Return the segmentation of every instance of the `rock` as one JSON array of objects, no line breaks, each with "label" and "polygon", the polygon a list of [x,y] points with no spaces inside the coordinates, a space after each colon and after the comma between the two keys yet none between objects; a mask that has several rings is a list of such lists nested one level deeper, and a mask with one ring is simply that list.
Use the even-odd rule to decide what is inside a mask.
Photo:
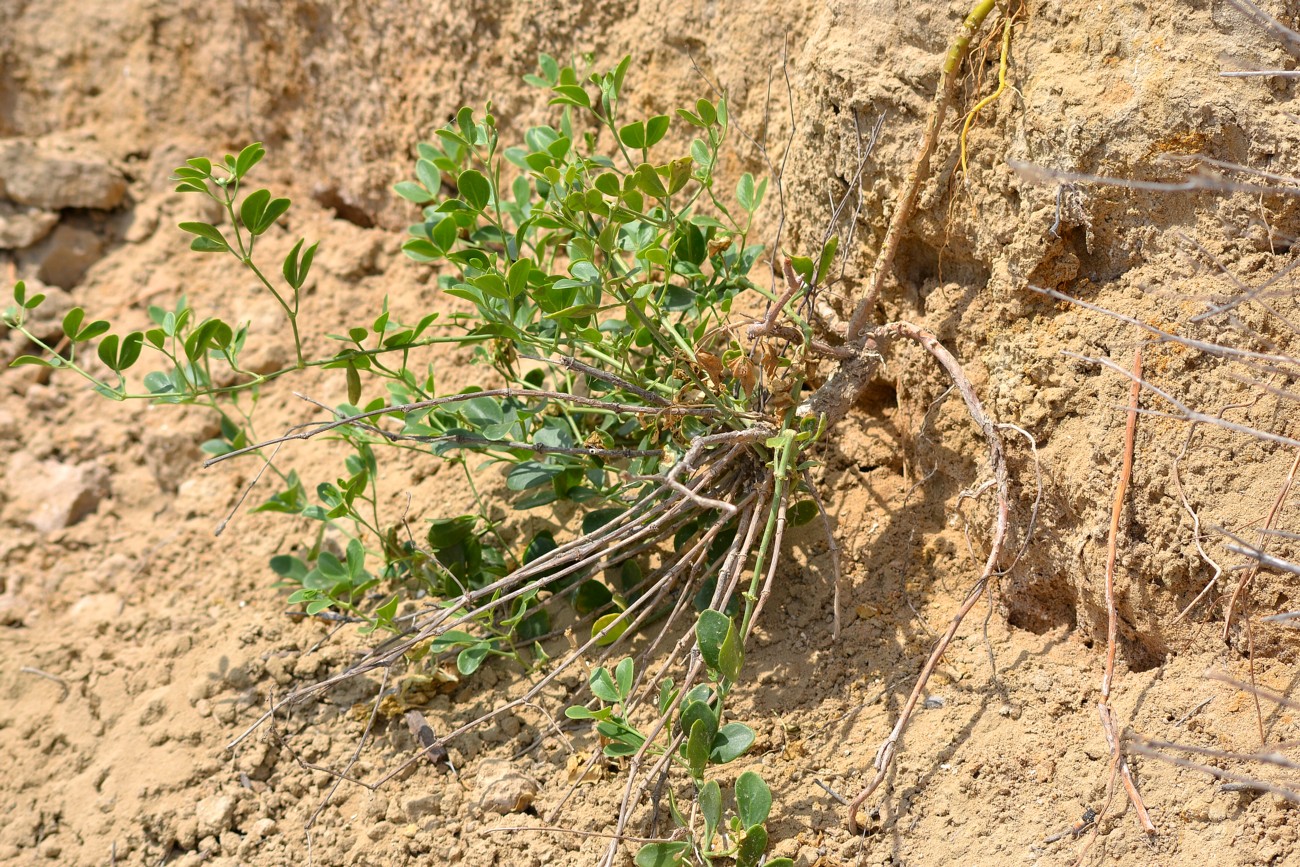
[{"label": "rock", "polygon": [[0,142],[0,195],[16,203],[51,210],[74,207],[107,210],[117,207],[123,200],[127,187],[125,178],[105,157],[82,145],[61,144],[48,140],[12,139]]},{"label": "rock", "polygon": [[235,806],[235,800],[230,795],[221,794],[206,798],[198,802],[195,809],[195,813],[197,824],[197,832],[201,837],[216,836],[232,828]]},{"label": "rock", "polygon": [[0,249],[20,249],[29,247],[47,236],[60,219],[57,213],[31,207],[19,206],[4,200],[0,200]]},{"label": "rock", "polygon": [[89,229],[62,223],[50,235],[34,246],[29,248],[19,258],[25,269],[34,269],[35,275],[43,283],[68,289],[75,287],[89,268],[104,255],[104,243],[100,236]]},{"label": "rock", "polygon": [[270,777],[274,769],[278,755],[278,751],[266,742],[257,742],[239,754],[236,760],[236,768],[248,776],[250,780],[265,782]]},{"label": "rock", "polygon": [[30,614],[31,608],[30,604],[21,597],[11,593],[0,594],[0,626],[21,626],[25,625]]},{"label": "rock", "polygon": [[176,493],[182,483],[200,468],[204,456],[200,449],[200,443],[217,435],[219,431],[208,421],[191,414],[181,417],[162,417],[161,413],[147,428],[142,439],[145,449],[146,463],[160,489],[169,493]]},{"label": "rock", "polygon": [[123,239],[129,243],[140,243],[152,236],[157,229],[160,221],[160,209],[157,202],[149,202],[137,206],[123,216]]},{"label": "rock", "polygon": [[119,618],[124,608],[123,598],[114,593],[94,593],[82,597],[69,609],[68,618],[75,623],[89,627],[113,622]]},{"label": "rock", "polygon": [[44,535],[73,525],[96,511],[100,502],[109,494],[108,474],[104,468],[96,464],[70,465],[51,460],[33,464],[30,455],[18,453],[10,461],[8,471],[8,487],[12,500],[10,506],[11,513]]},{"label": "rock", "polygon": [[256,820],[249,834],[255,839],[262,839],[277,833],[277,824],[275,820],[267,817]]},{"label": "rock", "polygon": [[439,814],[442,799],[440,795],[420,795],[404,799],[401,804],[406,817],[410,822],[417,823],[421,820]]},{"label": "rock", "polygon": [[536,781],[514,769],[509,760],[489,759],[481,762],[476,783],[479,794],[478,804],[480,812],[494,812],[503,814],[522,811],[531,805],[535,798],[539,787]]}]

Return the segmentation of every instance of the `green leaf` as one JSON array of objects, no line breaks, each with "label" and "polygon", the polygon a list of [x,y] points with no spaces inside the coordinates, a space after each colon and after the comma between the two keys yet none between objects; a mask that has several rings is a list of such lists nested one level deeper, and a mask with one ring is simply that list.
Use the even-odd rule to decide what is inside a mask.
[{"label": "green leaf", "polygon": [[528,278],[532,270],[531,260],[525,257],[514,262],[510,267],[507,273],[506,282],[509,292],[510,298],[516,298],[524,292],[527,286]]},{"label": "green leaf", "polygon": [[806,499],[798,502],[789,508],[787,517],[791,526],[802,526],[812,521],[819,513],[816,502],[810,499]]},{"label": "green leaf", "polygon": [[736,855],[736,867],[758,867],[768,844],[768,835],[766,829],[760,825],[746,828],[746,833],[738,848]]},{"label": "green leaf", "polygon": [[547,81],[552,84],[558,81],[560,73],[558,64],[556,60],[545,53],[539,54],[539,67]]},{"label": "green leaf", "polygon": [[613,72],[611,77],[612,81],[612,96],[616,97],[621,94],[624,80],[632,59],[630,54],[624,56],[620,61]]},{"label": "green leaf", "polygon": [[490,200],[492,191],[490,182],[480,171],[469,169],[460,174],[457,180],[457,186],[460,198],[476,211],[481,212],[485,209]]},{"label": "green leaf", "polygon": [[402,246],[402,250],[410,258],[418,262],[425,263],[433,262],[443,258],[445,251],[424,239],[409,239]]},{"label": "green leaf", "polygon": [[309,570],[307,566],[300,558],[290,555],[278,555],[270,558],[270,568],[278,575],[299,582],[306,576]]},{"label": "green leaf", "polygon": [[772,803],[771,790],[758,774],[752,771],[744,771],[737,779],[735,787],[738,814],[744,828],[748,830],[765,823],[769,815]]},{"label": "green leaf", "polygon": [[612,627],[609,632],[596,641],[597,646],[608,646],[617,641],[626,631],[628,627],[628,619],[622,619],[622,612],[612,612],[597,619],[592,626],[592,637],[597,636],[608,627]]},{"label": "green leaf", "polygon": [[75,342],[83,342],[91,340],[107,332],[111,326],[106,320],[96,320],[82,328],[72,340]]},{"label": "green leaf", "polygon": [[525,550],[522,561],[526,565],[536,560],[540,557],[556,549],[558,545],[553,534],[548,530],[542,530],[535,535]]},{"label": "green leaf", "polygon": [[665,713],[676,697],[678,690],[674,690],[674,682],[672,678],[664,678],[660,684],[660,690],[657,702],[657,706],[658,710],[661,715]]},{"label": "green leaf", "polygon": [[726,764],[741,756],[755,743],[756,735],[752,728],[741,723],[732,722],[719,728],[710,745],[710,760],[719,764]]},{"label": "green leaf", "polygon": [[290,200],[286,198],[272,199],[269,190],[261,189],[248,195],[241,204],[240,219],[251,234],[255,236],[263,234],[290,207]]},{"label": "green leaf", "polygon": [[144,376],[144,387],[152,394],[165,394],[177,391],[175,384],[167,374],[159,371],[152,371]]},{"label": "green leaf", "polygon": [[716,671],[720,670],[720,656],[723,645],[728,636],[733,630],[731,619],[721,612],[709,609],[701,612],[696,625],[696,636],[702,657],[709,669]]},{"label": "green leaf", "polygon": [[188,159],[185,161],[189,166],[201,173],[205,177],[210,177],[212,168],[212,164],[210,160],[201,157]]},{"label": "green leaf", "polygon": [[117,335],[109,334],[98,344],[97,353],[101,361],[110,369],[117,370],[116,364],[119,339]]},{"label": "green leaf", "polygon": [[669,162],[669,176],[668,191],[670,195],[676,193],[682,189],[691,178],[692,174],[693,159],[688,156]]},{"label": "green leaf", "polygon": [[245,227],[254,235],[259,234],[256,228],[260,223],[263,215],[271,198],[271,193],[265,189],[259,189],[247,195],[240,206],[240,218]]},{"label": "green leaf", "polygon": [[698,99],[696,105],[696,112],[706,126],[713,125],[717,120],[717,113],[712,103],[705,99]]},{"label": "green leaf", "polygon": [[634,674],[634,662],[630,656],[620,661],[615,669],[614,676],[620,698],[625,701],[630,697]]},{"label": "green leaf", "polygon": [[506,483],[509,490],[520,491],[550,483],[557,476],[563,471],[562,467],[527,460],[515,465],[507,475]]},{"label": "green leaf", "polygon": [[583,517],[581,528],[584,535],[588,535],[595,532],[616,519],[621,515],[625,513],[626,509],[619,507],[592,510]]},{"label": "green leaf", "polygon": [[694,126],[701,127],[706,126],[700,117],[693,113],[684,109],[677,109],[676,114],[684,120]]},{"label": "green leaf", "polygon": [[646,147],[646,124],[642,121],[638,121],[622,126],[617,133],[622,144],[630,148],[639,149]]},{"label": "green leaf", "polygon": [[592,107],[590,96],[585,89],[577,85],[561,84],[551,88],[557,95],[549,104],[567,104],[589,109]]},{"label": "green leaf", "polygon": [[468,676],[477,671],[492,650],[490,642],[480,642],[458,653],[456,664],[458,672],[464,676]]},{"label": "green leaf", "polygon": [[65,335],[71,340],[75,340],[85,315],[84,309],[80,307],[72,307],[65,315],[62,322],[62,329]]},{"label": "green leaf", "polygon": [[10,363],[9,367],[29,366],[27,365],[55,368],[57,365],[37,356],[27,355],[23,355],[16,358]]},{"label": "green leaf", "polygon": [[728,618],[726,635],[719,649],[718,660],[718,669],[725,680],[732,683],[736,682],[743,666],[744,654],[740,638],[730,618]]},{"label": "green leaf", "polygon": [[642,163],[636,170],[635,175],[638,188],[648,195],[658,198],[666,198],[669,194],[655,168],[647,163]]},{"label": "green leaf", "polygon": [[803,280],[806,285],[812,285],[814,277],[814,266],[811,258],[800,256],[791,256],[791,266],[798,276]]},{"label": "green leaf", "polygon": [[265,149],[259,141],[245,147],[235,160],[235,166],[234,173],[237,178],[241,178],[265,156]]},{"label": "green leaf", "polygon": [[694,778],[699,779],[708,763],[712,736],[706,721],[702,719],[696,719],[693,723],[685,747],[685,756],[690,773]]},{"label": "green leaf", "polygon": [[203,237],[196,237],[191,241],[190,250],[202,253],[222,253],[227,251],[226,247]]},{"label": "green leaf", "polygon": [[403,181],[394,185],[393,189],[400,197],[418,205],[423,205],[436,199],[430,191],[420,184],[410,181]]},{"label": "green leaf", "polygon": [[595,579],[584,581],[575,594],[572,605],[575,611],[580,615],[584,615],[602,608],[613,600],[612,592],[603,584]]},{"label": "green leaf", "polygon": [[347,387],[348,403],[355,405],[359,403],[361,397],[362,387],[361,381],[358,369],[353,363],[349,362],[346,368],[346,383]]},{"label": "green leaf", "polygon": [[222,251],[231,249],[223,235],[215,226],[201,222],[184,222],[179,224],[179,228],[184,231],[206,240]]},{"label": "green leaf", "polygon": [[607,669],[600,666],[591,676],[589,682],[591,691],[594,696],[609,704],[614,704],[620,701],[620,695],[613,679]]},{"label": "green leaf", "polygon": [[316,566],[322,576],[333,581],[343,581],[349,578],[348,571],[341,561],[333,554],[327,551],[322,551],[317,559]]},{"label": "green leaf", "polygon": [[756,209],[755,194],[755,181],[751,173],[746,172],[741,177],[737,185],[736,192],[736,199],[743,209],[751,213]]},{"label": "green leaf", "polygon": [[432,520],[427,535],[428,544],[435,551],[442,551],[453,547],[467,540],[472,534],[478,519],[473,515],[464,515],[452,518]]},{"label": "green leaf", "polygon": [[651,843],[644,846],[639,850],[634,860],[636,867],[680,867],[684,864],[683,857],[690,849],[690,843],[681,841]]},{"label": "green leaf", "polygon": [[722,797],[720,787],[716,780],[708,780],[700,789],[697,796],[697,802],[704,821],[705,829],[701,842],[704,850],[708,851],[712,849],[713,838],[722,818]]},{"label": "green leaf", "polygon": [[669,117],[665,115],[661,115],[650,118],[646,123],[645,128],[645,147],[652,147],[663,139],[669,129],[671,121]]},{"label": "green leaf", "polygon": [[818,265],[815,276],[814,284],[820,285],[825,278],[834,260],[838,247],[839,240],[837,236],[831,236],[824,246],[820,255]]},{"label": "green leaf", "polygon": [[595,178],[592,183],[594,188],[604,194],[613,197],[618,197],[621,192],[621,184],[617,175],[611,171],[606,171]]},{"label": "green leaf", "polygon": [[565,716],[570,719],[580,720],[584,719],[589,720],[606,720],[610,718],[612,714],[612,708],[606,707],[594,712],[583,706],[579,705],[570,707],[565,710]]}]

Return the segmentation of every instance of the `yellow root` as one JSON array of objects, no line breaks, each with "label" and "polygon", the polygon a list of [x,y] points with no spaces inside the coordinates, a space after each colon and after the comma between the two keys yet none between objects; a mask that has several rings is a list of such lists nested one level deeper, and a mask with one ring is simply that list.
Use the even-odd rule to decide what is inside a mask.
[{"label": "yellow root", "polygon": [[963,123],[959,141],[961,170],[963,177],[967,177],[967,139],[968,133],[976,117],[983,109],[997,101],[1006,89],[1006,81],[1011,33],[1013,22],[1013,17],[1009,16],[1004,19],[1004,23],[999,66],[998,85],[995,91],[977,103],[966,115]]}]

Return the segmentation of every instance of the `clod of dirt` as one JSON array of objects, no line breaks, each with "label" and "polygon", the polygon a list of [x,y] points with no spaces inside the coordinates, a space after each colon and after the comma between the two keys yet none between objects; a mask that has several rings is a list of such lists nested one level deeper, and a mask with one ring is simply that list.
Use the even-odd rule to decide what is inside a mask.
[{"label": "clod of dirt", "polygon": [[45,140],[13,139],[0,144],[0,196],[17,203],[50,210],[69,208],[113,209],[121,203],[126,191],[126,181],[121,172],[109,163],[105,157],[84,146],[62,145]]},{"label": "clod of dirt", "polygon": [[57,226],[51,234],[19,256],[19,261],[24,273],[33,273],[44,283],[70,290],[78,285],[88,269],[103,257],[106,246],[99,234],[85,226],[71,225],[66,222]]},{"label": "clod of dirt", "polygon": [[504,814],[526,810],[535,799],[539,787],[536,781],[516,770],[509,761],[489,759],[480,764],[477,787],[480,793],[478,805],[481,813],[494,812]]},{"label": "clod of dirt", "polygon": [[199,837],[218,836],[232,827],[235,807],[235,801],[231,796],[222,794],[209,797],[198,802],[196,806],[196,815]]},{"label": "clod of dirt", "polygon": [[22,206],[0,199],[0,249],[20,249],[31,246],[46,236],[58,222],[59,217],[57,213],[36,208]]},{"label": "clod of dirt", "polygon": [[41,533],[48,534],[75,524],[96,511],[101,501],[109,493],[108,472],[97,464],[70,465],[54,461],[45,461],[32,466],[29,455],[19,454],[11,460],[8,474],[12,513]]}]

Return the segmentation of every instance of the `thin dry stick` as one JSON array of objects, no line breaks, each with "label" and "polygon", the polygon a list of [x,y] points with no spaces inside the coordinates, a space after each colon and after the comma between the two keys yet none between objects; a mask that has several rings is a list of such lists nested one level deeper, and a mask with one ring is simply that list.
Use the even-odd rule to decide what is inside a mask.
[{"label": "thin dry stick", "polygon": [[[1300,449],[1297,449],[1296,455],[1266,520],[1264,528],[1260,531],[1259,540],[1256,545],[1260,552],[1266,552],[1269,539],[1269,534],[1293,486],[1297,471],[1300,467]],[[1222,634],[1225,641],[1229,636],[1234,614],[1242,597],[1258,572],[1260,561],[1258,557],[1239,581],[1229,601],[1225,614],[1225,623]]]},{"label": "thin dry stick", "polygon": [[989,448],[989,461],[997,492],[996,516],[990,551],[981,575],[972,587],[962,605],[933,649],[891,733],[878,749],[874,763],[877,773],[873,780],[860,792],[849,807],[847,824],[852,834],[859,834],[862,830],[857,821],[858,811],[885,779],[897,750],[898,743],[925,688],[928,680],[949,646],[965,617],[980,599],[997,569],[1009,525],[1009,482],[1001,440],[996,427],[986,416],[972,386],[956,358],[931,334],[909,323],[899,322],[879,328],[874,334],[881,340],[894,336],[904,336],[920,344],[943,366],[967,405],[968,412],[985,437]]},{"label": "thin dry stick", "polygon": [[[1161,752],[1156,746],[1171,749],[1186,750],[1196,752],[1185,745],[1146,740],[1131,736],[1130,748],[1133,752],[1150,757],[1184,768],[1207,774],[1219,780],[1231,781],[1250,789],[1272,793],[1294,803],[1300,803],[1300,791],[1293,787],[1279,785],[1233,773],[1216,766],[1194,762],[1184,758]],[[1220,761],[1227,759],[1246,759],[1253,758],[1220,751],[1207,751]]]},{"label": "thin dry stick", "polygon": [[1142,388],[1142,348],[1140,344],[1134,356],[1122,468],[1113,504],[1108,543],[1105,576],[1105,600],[1108,614],[1107,655],[1101,686],[1101,700],[1098,705],[1100,721],[1112,755],[1112,768],[1118,772],[1144,831],[1154,833],[1156,829],[1150,818],[1134,782],[1127,762],[1123,755],[1121,738],[1110,703],[1111,690],[1113,682],[1118,638],[1118,613],[1115,599],[1114,582],[1120,525],[1132,472],[1139,399]]},{"label": "thin dry stick", "polygon": [[[1222,633],[1224,640],[1228,639],[1235,612],[1267,556],[1266,551],[1273,525],[1291,491],[1297,470],[1300,466],[1300,449],[1297,449],[1295,458],[1277,496],[1259,536],[1257,546],[1258,554],[1239,580],[1229,601],[1225,615],[1225,623]],[[1248,661],[1252,686],[1256,680],[1253,623],[1248,617],[1246,623],[1248,646]],[[1258,733],[1261,744],[1267,743],[1263,714],[1258,692],[1252,692],[1256,714]]]}]

